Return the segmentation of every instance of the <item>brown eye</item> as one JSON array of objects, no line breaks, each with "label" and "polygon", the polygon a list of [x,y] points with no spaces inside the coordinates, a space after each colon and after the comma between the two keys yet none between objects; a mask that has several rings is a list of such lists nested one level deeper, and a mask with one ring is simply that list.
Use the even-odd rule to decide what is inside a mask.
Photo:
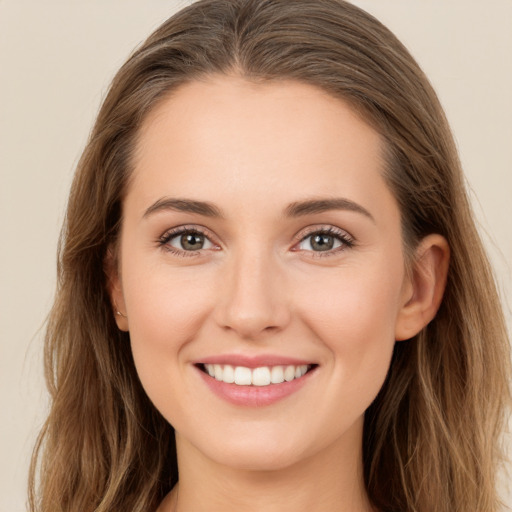
[{"label": "brown eye", "polygon": [[197,250],[202,249],[206,238],[202,235],[194,234],[185,234],[180,237],[180,242],[183,249],[188,250]]},{"label": "brown eye", "polygon": [[196,251],[204,249],[209,249],[213,247],[212,242],[202,233],[195,231],[186,231],[167,238],[166,244],[176,249],[183,251]]}]

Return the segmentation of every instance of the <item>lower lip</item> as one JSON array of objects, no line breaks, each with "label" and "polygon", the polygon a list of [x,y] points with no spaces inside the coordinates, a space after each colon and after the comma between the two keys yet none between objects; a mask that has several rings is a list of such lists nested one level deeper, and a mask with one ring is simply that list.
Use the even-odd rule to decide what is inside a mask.
[{"label": "lower lip", "polygon": [[301,389],[310,379],[316,368],[308,372],[300,378],[278,384],[272,384],[265,386],[256,386],[252,385],[244,386],[222,382],[217,380],[198,368],[196,368],[203,380],[213,393],[228,402],[235,405],[257,407],[270,405],[279,401],[291,395]]}]

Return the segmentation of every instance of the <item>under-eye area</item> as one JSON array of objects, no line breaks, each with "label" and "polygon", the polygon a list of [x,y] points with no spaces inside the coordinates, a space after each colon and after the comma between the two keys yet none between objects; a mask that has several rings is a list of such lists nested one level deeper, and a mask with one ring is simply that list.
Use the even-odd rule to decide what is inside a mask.
[{"label": "under-eye area", "polygon": [[195,365],[202,371],[217,380],[225,383],[243,386],[265,386],[279,384],[299,379],[305,375],[314,371],[318,366],[317,364],[295,365],[286,365],[264,366],[253,368],[238,366],[215,364],[206,364],[200,363]]}]

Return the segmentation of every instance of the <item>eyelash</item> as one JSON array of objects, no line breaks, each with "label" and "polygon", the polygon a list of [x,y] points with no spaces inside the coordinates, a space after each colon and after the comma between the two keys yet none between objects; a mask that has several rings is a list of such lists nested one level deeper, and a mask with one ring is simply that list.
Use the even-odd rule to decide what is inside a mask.
[{"label": "eyelash", "polygon": [[328,257],[332,257],[345,250],[354,247],[355,243],[354,238],[344,231],[338,228],[331,226],[326,227],[313,227],[306,230],[306,233],[302,233],[298,239],[296,245],[306,240],[314,235],[326,235],[334,238],[341,242],[341,246],[327,251],[306,251],[311,253],[311,257],[317,258]]},{"label": "eyelash", "polygon": [[[334,249],[323,251],[305,251],[311,253],[311,257],[317,258],[322,257],[328,257],[333,256],[344,250],[354,247],[355,241],[348,233],[342,230],[330,226],[328,227],[318,227],[312,228],[296,238],[295,246],[303,242],[313,235],[325,235],[335,237],[342,245]],[[199,234],[210,240],[208,232],[200,227],[196,226],[192,227],[187,226],[183,226],[178,228],[172,229],[163,234],[158,240],[158,246],[167,251],[175,255],[182,257],[191,257],[200,255],[202,249],[191,251],[181,250],[169,245],[169,242],[180,235],[189,234]],[[301,249],[293,249],[292,250],[298,251]],[[214,246],[214,243],[210,241]]]},{"label": "eyelash", "polygon": [[203,236],[209,240],[209,236],[206,230],[204,230],[200,227],[196,226],[192,227],[187,226],[183,226],[178,228],[172,229],[164,233],[158,240],[158,245],[163,249],[177,256],[184,257],[196,256],[200,254],[201,250],[190,251],[180,250],[170,245],[169,242],[173,239],[181,235],[188,234],[197,234]]}]

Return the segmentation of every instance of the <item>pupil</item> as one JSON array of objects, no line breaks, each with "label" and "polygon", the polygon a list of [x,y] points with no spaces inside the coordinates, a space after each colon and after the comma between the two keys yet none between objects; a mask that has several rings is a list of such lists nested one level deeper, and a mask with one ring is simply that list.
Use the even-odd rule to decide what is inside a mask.
[{"label": "pupil", "polygon": [[202,248],[204,242],[203,235],[193,234],[186,234],[181,236],[181,240],[182,248],[190,250],[197,250]]},{"label": "pupil", "polygon": [[318,234],[313,237],[311,244],[312,248],[321,251],[331,250],[334,244],[334,239],[332,236],[323,234]]}]

